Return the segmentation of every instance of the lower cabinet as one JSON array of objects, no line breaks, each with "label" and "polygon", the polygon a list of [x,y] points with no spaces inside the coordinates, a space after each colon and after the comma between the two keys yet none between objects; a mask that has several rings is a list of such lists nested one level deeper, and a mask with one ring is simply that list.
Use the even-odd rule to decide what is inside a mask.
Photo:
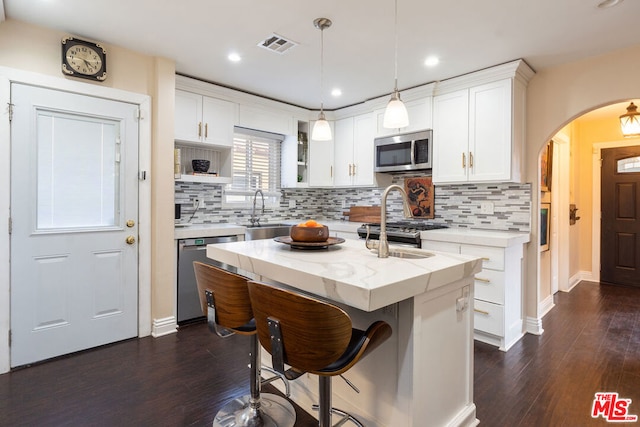
[{"label": "lower cabinet", "polygon": [[422,239],[422,249],[463,254],[480,257],[483,261],[483,270],[476,274],[474,285],[474,339],[496,346],[502,351],[506,351],[524,335],[524,329],[522,295],[523,282],[522,273],[523,244],[520,243],[505,247],[439,241]]}]

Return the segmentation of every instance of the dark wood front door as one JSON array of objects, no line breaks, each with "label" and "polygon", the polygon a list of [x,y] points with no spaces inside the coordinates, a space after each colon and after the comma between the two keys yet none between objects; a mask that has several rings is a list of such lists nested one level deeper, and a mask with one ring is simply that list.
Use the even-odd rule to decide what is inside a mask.
[{"label": "dark wood front door", "polygon": [[601,192],[601,256],[600,281],[613,284],[636,286],[640,287],[640,146],[602,149]]}]

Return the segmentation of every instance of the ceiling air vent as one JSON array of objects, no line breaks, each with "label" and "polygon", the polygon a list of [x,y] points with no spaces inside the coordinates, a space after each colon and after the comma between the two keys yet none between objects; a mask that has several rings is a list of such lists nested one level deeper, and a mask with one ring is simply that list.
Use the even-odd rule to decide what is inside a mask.
[{"label": "ceiling air vent", "polygon": [[283,54],[291,48],[299,44],[276,34],[272,34],[264,40],[258,44],[258,46],[277,53]]}]

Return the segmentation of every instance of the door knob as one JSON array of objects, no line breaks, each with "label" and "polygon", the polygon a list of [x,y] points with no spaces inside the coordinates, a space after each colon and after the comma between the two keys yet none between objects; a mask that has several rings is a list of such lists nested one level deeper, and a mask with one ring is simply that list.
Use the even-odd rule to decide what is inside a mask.
[{"label": "door knob", "polygon": [[131,245],[135,243],[135,241],[136,241],[134,236],[127,236],[126,241],[127,244]]},{"label": "door knob", "polygon": [[129,228],[130,228],[134,227],[135,223],[135,221],[133,220],[129,220],[126,222],[126,226]]}]

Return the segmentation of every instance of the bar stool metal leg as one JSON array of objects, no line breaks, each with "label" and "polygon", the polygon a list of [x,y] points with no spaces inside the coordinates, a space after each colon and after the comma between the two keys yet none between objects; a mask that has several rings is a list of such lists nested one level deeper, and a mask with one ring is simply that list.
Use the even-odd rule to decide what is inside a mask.
[{"label": "bar stool metal leg", "polygon": [[252,335],[250,353],[250,394],[233,400],[225,405],[216,415],[212,427],[293,427],[296,419],[295,409],[288,400],[278,395],[260,392],[261,384],[260,367],[260,346],[256,335]]},{"label": "bar stool metal leg", "polygon": [[[319,410],[319,427],[338,427],[343,425],[349,421],[358,427],[364,427],[360,421],[348,413],[339,409],[331,407],[331,376],[319,376],[319,405],[312,405],[312,410]],[[332,424],[332,414],[340,415],[341,419],[336,424]]]}]

